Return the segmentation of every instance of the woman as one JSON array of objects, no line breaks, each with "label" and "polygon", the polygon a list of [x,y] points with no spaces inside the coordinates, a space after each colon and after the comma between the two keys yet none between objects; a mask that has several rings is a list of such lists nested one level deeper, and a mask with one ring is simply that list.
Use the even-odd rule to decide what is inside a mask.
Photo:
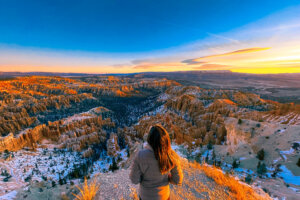
[{"label": "woman", "polygon": [[171,149],[171,144],[168,132],[160,125],[156,125],[151,128],[147,139],[147,143],[145,149],[139,151],[133,162],[131,170],[130,177],[132,183],[136,184],[140,184],[139,193],[141,200],[169,200],[170,196],[169,183],[178,185],[182,184],[183,175],[181,169],[178,155]]}]

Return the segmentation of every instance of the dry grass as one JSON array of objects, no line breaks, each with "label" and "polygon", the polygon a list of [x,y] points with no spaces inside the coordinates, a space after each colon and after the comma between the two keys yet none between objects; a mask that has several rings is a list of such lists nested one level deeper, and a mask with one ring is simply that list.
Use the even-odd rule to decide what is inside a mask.
[{"label": "dry grass", "polygon": [[240,182],[233,177],[225,174],[222,171],[215,167],[211,167],[206,165],[201,165],[197,163],[193,163],[194,167],[195,167],[203,171],[206,175],[214,180],[217,184],[228,188],[229,190],[229,194],[227,198],[226,199],[248,200],[267,200],[271,199],[268,195],[262,196],[259,194],[252,188],[247,185]]},{"label": "dry grass", "polygon": [[185,200],[187,199],[192,200],[207,199],[214,200],[218,200],[223,199],[221,200],[229,199],[230,196],[227,191],[224,187],[217,184],[214,181],[207,177],[205,173],[194,166],[194,163],[189,162],[185,159],[181,159],[181,166],[183,170],[184,175],[183,182],[182,186],[177,186],[171,185],[171,192],[170,196],[172,200]]},{"label": "dry grass", "polygon": [[75,194],[73,194],[76,198],[76,200],[93,200],[95,197],[100,187],[100,186],[96,181],[96,179],[94,179],[89,185],[88,183],[86,178],[85,178],[83,187],[81,188],[78,186],[76,186],[80,193],[79,195]]},{"label": "dry grass", "polygon": [[130,197],[132,200],[139,200],[138,193],[136,189],[134,188],[130,188],[131,192]]}]

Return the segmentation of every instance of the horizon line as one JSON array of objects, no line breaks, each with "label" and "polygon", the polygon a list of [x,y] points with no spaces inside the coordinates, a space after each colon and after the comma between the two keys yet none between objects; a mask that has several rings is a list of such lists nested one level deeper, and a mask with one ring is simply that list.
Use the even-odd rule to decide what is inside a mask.
[{"label": "horizon line", "polygon": [[152,73],[173,73],[200,72],[204,72],[208,73],[212,72],[219,73],[226,73],[224,72],[231,73],[240,74],[259,75],[270,75],[295,74],[299,74],[300,76],[300,72],[296,72],[268,73],[252,73],[238,72],[230,70],[185,70],[180,70],[178,71],[151,71],[139,72],[121,73],[97,73],[77,72],[59,72],[39,71],[24,71],[26,72],[18,71],[0,71],[0,76],[1,76],[5,73],[18,73],[22,74],[31,73],[35,73],[54,74],[72,74],[77,75],[75,74],[81,75],[79,74],[88,75],[131,75],[135,74]]}]

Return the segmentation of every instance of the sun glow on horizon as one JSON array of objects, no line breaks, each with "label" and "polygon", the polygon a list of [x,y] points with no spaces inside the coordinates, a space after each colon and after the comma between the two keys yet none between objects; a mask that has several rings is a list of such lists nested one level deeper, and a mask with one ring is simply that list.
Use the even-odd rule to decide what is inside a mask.
[{"label": "sun glow on horizon", "polygon": [[258,68],[240,69],[235,69],[229,70],[232,72],[241,73],[258,74],[277,74],[294,73],[300,73],[300,67],[295,67],[281,68],[277,68],[273,67],[275,68]]}]

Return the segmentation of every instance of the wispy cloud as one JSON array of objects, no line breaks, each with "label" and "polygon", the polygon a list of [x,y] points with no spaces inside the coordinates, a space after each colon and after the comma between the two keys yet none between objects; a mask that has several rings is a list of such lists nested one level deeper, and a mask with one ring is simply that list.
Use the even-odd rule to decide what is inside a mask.
[{"label": "wispy cloud", "polygon": [[251,48],[241,49],[229,52],[218,54],[216,54],[205,56],[200,57],[192,60],[198,62],[201,60],[206,58],[210,58],[226,56],[234,55],[239,54],[249,53],[261,51],[267,50],[271,48],[272,47],[259,48],[261,47],[253,47],[255,48]]},{"label": "wispy cloud", "polygon": [[207,33],[208,35],[218,38],[226,40],[237,44],[238,44],[242,43],[238,40],[223,36],[223,35],[211,33]]},{"label": "wispy cloud", "polygon": [[178,70],[178,68],[182,68],[181,69],[185,66],[181,63],[177,63],[168,62],[164,63],[143,63],[138,65],[132,66],[133,69],[146,70],[152,70],[163,71],[167,71]]},{"label": "wispy cloud", "polygon": [[193,59],[186,59],[188,60],[183,60],[182,63],[186,63],[188,65],[195,65],[204,64],[208,62],[200,61],[196,61]]},{"label": "wispy cloud", "polygon": [[133,66],[133,69],[140,69],[147,70],[152,69],[158,67],[156,65],[152,64],[141,64],[139,65]]},{"label": "wispy cloud", "polygon": [[227,65],[215,64],[203,64],[203,65],[196,67],[192,68],[194,69],[201,70],[211,70],[222,69],[226,68],[227,69],[231,67]]},{"label": "wispy cloud", "polygon": [[180,62],[185,63],[189,65],[196,65],[208,63],[208,61],[204,61],[205,59],[210,58],[221,57],[225,56],[229,56],[233,55],[242,54],[256,52],[270,49],[270,47],[268,48],[261,48],[257,47],[255,48],[251,48],[241,49],[229,52],[217,54],[214,54],[200,57],[192,59],[187,59]]}]

